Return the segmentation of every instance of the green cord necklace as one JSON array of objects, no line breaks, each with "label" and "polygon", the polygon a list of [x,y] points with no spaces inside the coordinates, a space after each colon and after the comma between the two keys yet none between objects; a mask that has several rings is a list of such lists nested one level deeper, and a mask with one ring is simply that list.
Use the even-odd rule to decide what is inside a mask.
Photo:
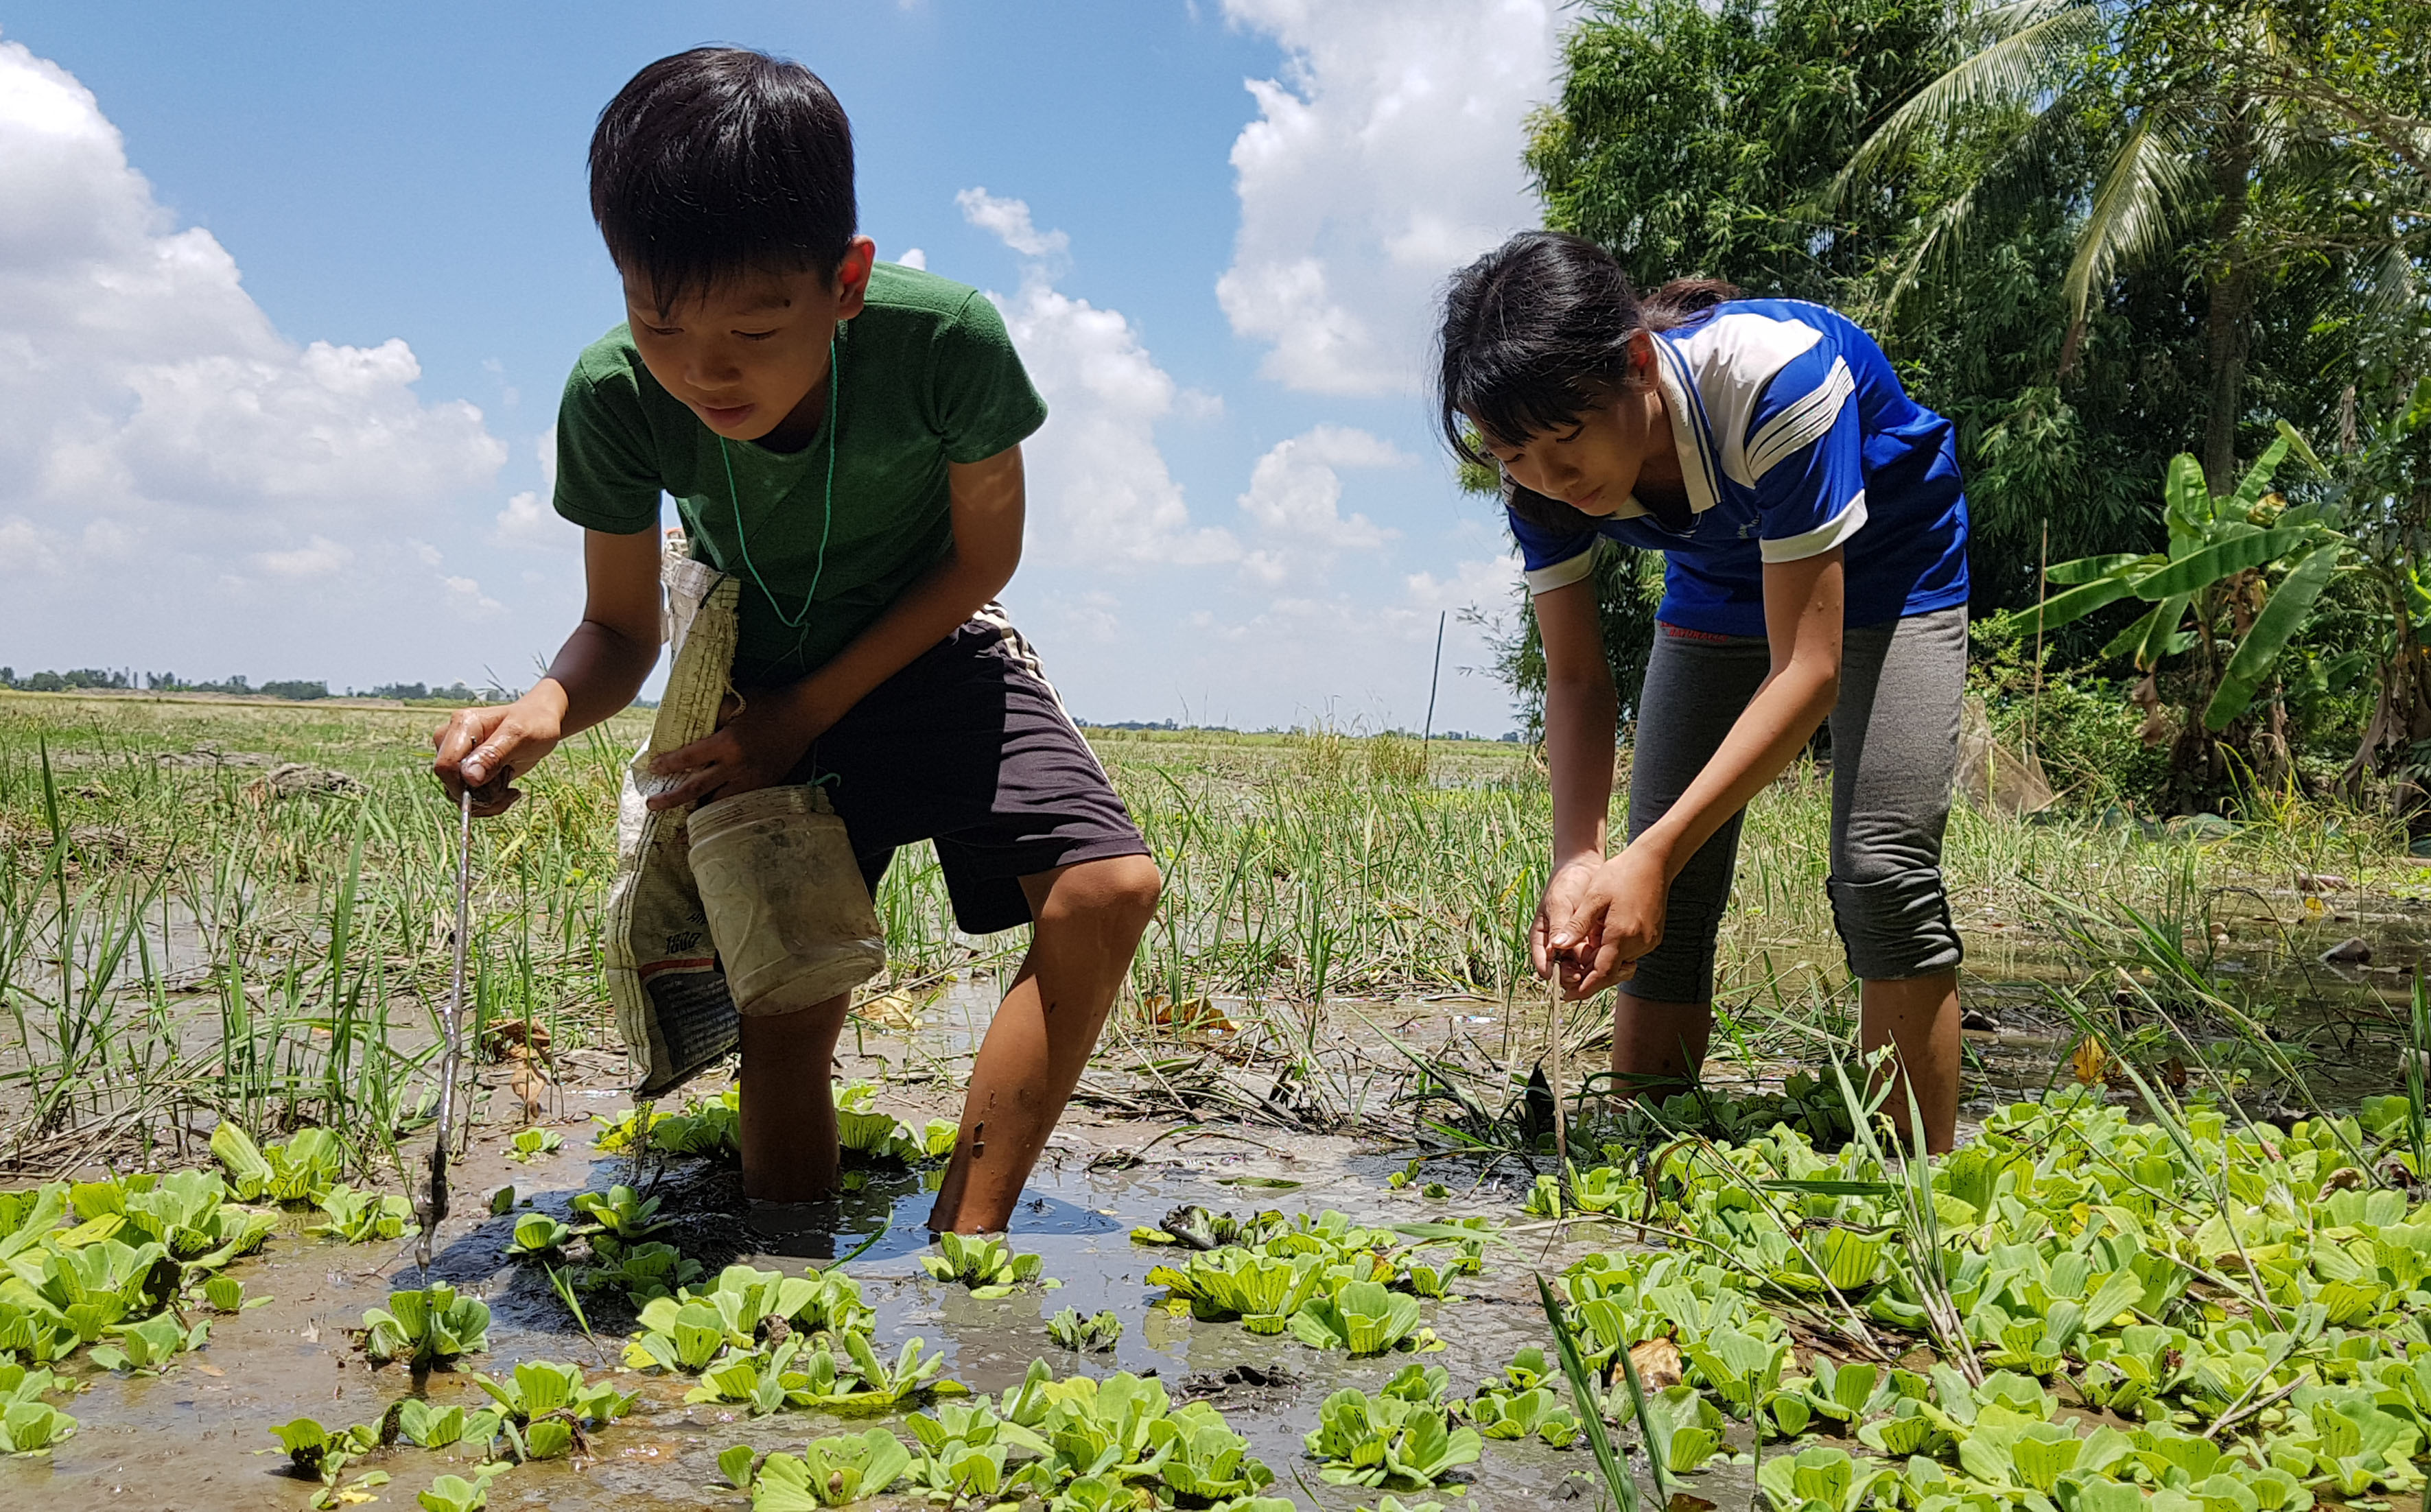
[{"label": "green cord necklace", "polygon": [[812,608],[824,570],[824,563],[832,523],[832,491],[836,453],[836,421],[841,382],[836,342],[831,338],[830,350],[830,365],[825,427],[828,455],[826,462],[822,529],[813,580],[799,615],[788,615],[751,560],[735,480],[726,437],[717,437],[729,486],[740,554],[746,570],[785,627],[802,630],[795,648],[797,653],[806,635]]}]

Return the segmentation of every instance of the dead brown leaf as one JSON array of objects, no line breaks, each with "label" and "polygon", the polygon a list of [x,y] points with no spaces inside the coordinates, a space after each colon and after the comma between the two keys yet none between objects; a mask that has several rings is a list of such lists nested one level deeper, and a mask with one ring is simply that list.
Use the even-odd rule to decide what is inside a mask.
[{"label": "dead brown leaf", "polygon": [[2078,1084],[2087,1085],[2099,1084],[2106,1081],[2111,1064],[2110,1053],[2098,1035],[2086,1034],[2069,1059],[2069,1067],[2071,1075]]},{"label": "dead brown leaf", "polygon": [[1668,1338],[1654,1338],[1631,1346],[1630,1358],[1644,1390],[1651,1392],[1682,1384],[1684,1378],[1681,1353],[1676,1344]]}]

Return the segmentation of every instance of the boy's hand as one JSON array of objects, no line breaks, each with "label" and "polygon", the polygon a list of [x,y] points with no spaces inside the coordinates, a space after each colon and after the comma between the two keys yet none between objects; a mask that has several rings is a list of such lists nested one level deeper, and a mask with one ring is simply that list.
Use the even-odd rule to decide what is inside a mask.
[{"label": "boy's hand", "polygon": [[474,795],[473,814],[486,817],[505,813],[523,795],[510,784],[552,751],[561,739],[561,714],[530,695],[508,706],[461,709],[433,735],[436,757],[431,767],[452,801],[469,788]]},{"label": "boy's hand", "polygon": [[798,763],[813,739],[832,721],[805,719],[796,698],[763,696],[752,701],[710,735],[661,757],[650,764],[654,776],[683,778],[675,787],[646,800],[648,809],[660,811],[731,797],[781,783]]}]

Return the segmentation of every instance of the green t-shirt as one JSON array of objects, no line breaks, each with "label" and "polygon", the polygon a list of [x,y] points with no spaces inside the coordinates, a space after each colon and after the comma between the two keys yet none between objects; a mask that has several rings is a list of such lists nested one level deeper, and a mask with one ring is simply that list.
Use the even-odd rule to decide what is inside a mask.
[{"label": "green t-shirt", "polygon": [[[797,452],[777,452],[748,442],[725,443],[647,373],[624,324],[584,350],[568,380],[557,419],[555,509],[586,529],[629,535],[659,526],[661,492],[674,496],[695,556],[744,580],[735,680],[747,684],[797,679],[833,658],[951,547],[948,462],[977,462],[1014,445],[1037,429],[1047,414],[995,307],[972,288],[916,270],[877,263],[863,313],[845,324],[837,338],[832,516],[819,567],[830,445],[824,429]],[[816,601],[802,618],[815,576]]]}]

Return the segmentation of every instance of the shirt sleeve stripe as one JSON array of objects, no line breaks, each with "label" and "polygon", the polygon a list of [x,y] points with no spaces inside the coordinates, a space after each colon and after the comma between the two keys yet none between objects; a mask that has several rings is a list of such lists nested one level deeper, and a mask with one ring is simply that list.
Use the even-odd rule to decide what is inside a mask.
[{"label": "shirt sleeve stripe", "polygon": [[1816,529],[1796,536],[1760,541],[1760,552],[1763,562],[1769,563],[1796,562],[1819,555],[1842,546],[1867,523],[1868,513],[1864,492],[1861,488],[1838,514]]},{"label": "shirt sleeve stripe", "polygon": [[1845,361],[1836,358],[1821,384],[1766,422],[1749,441],[1746,452],[1748,472],[1752,479],[1758,479],[1782,460],[1829,432],[1847,398],[1854,392],[1854,378]]},{"label": "shirt sleeve stripe", "polygon": [[1592,569],[1594,557],[1593,545],[1592,541],[1575,555],[1559,562],[1528,571],[1524,575],[1531,596],[1535,596],[1581,580],[1588,577]]}]

